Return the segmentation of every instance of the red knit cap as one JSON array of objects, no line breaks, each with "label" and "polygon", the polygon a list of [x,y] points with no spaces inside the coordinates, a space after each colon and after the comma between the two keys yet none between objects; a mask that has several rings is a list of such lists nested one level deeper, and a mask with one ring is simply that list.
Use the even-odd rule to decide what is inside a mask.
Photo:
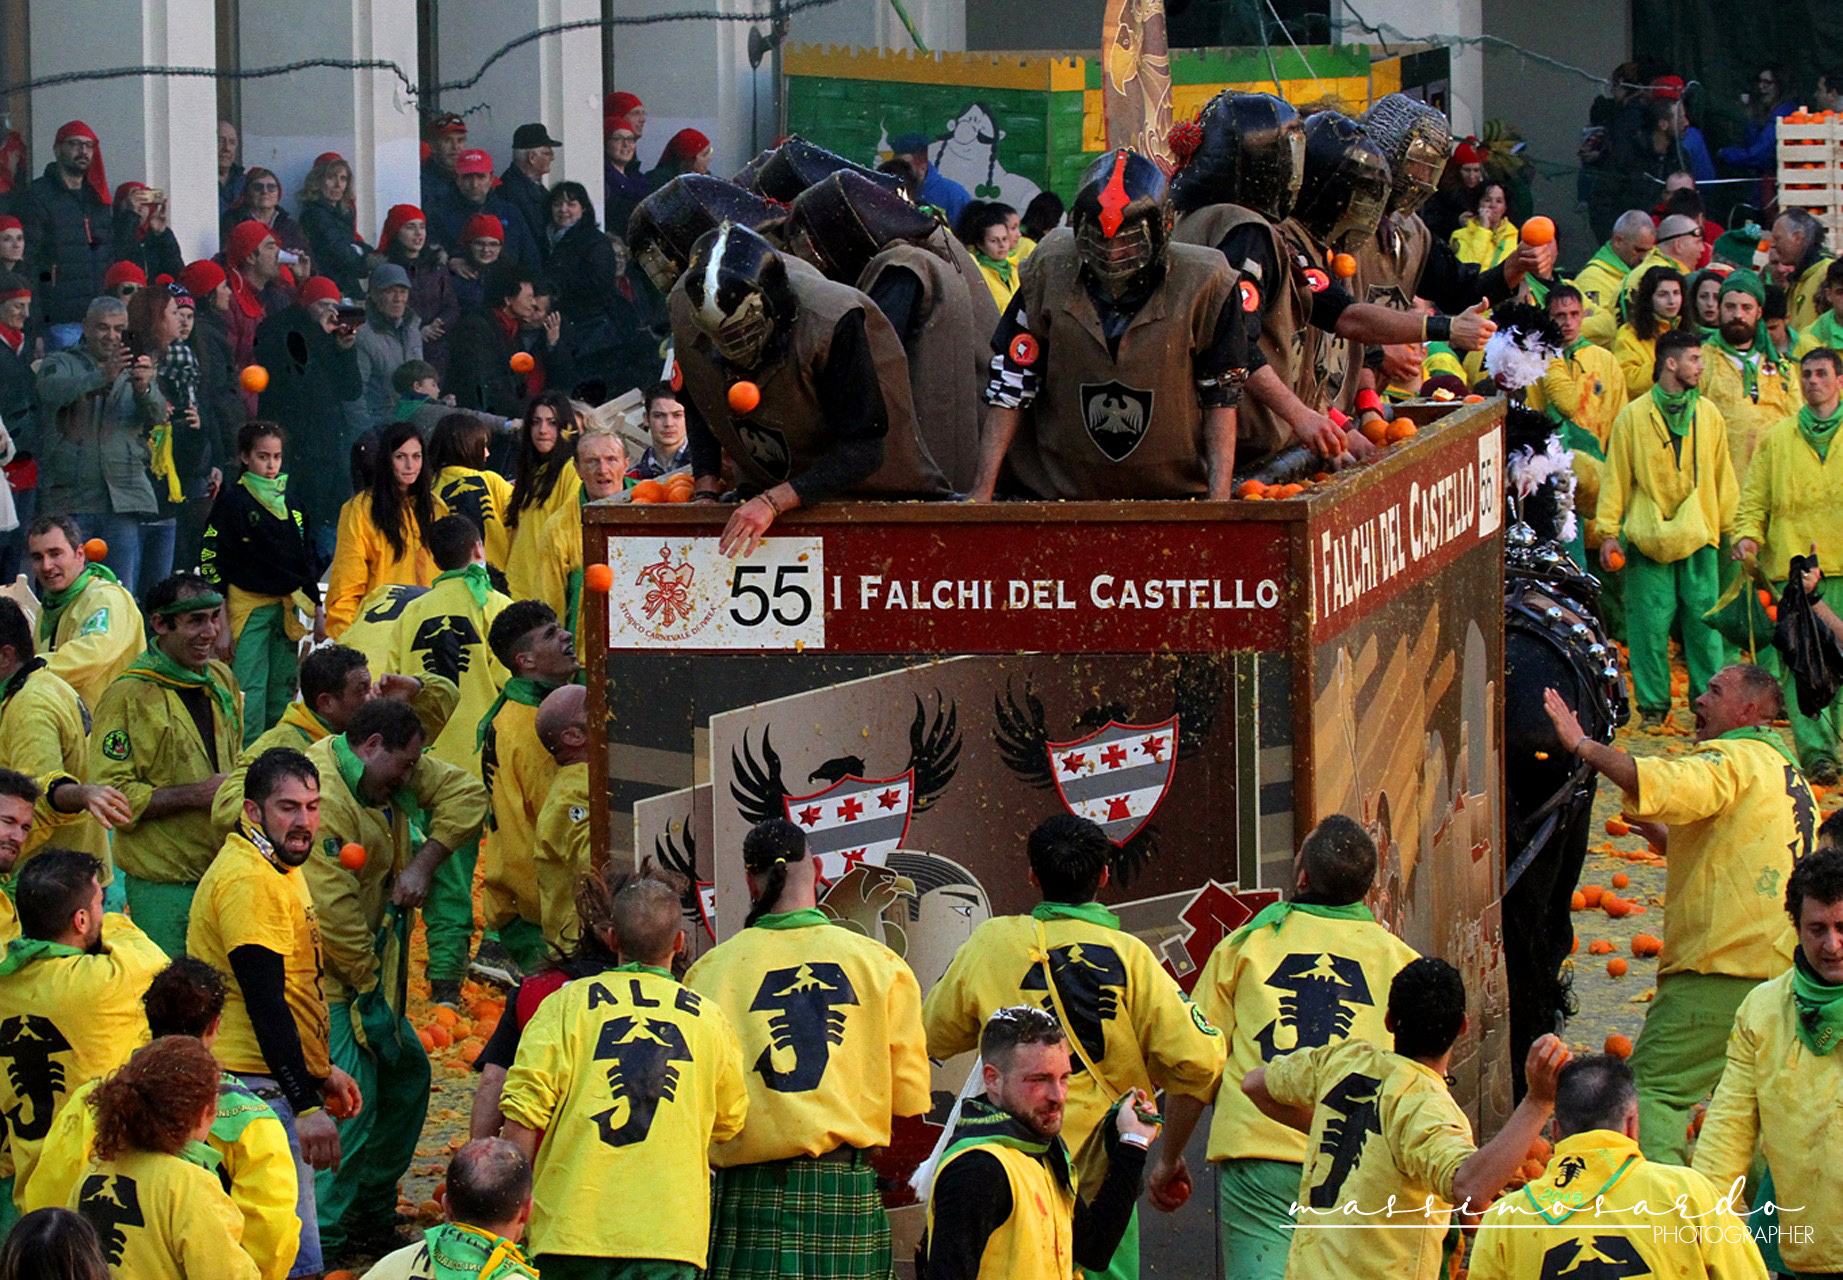
[{"label": "red knit cap", "polygon": [[0,231],[11,230],[23,230],[23,224],[17,217],[10,215],[0,215]]},{"label": "red knit cap", "polygon": [[1475,164],[1482,164],[1483,158],[1477,147],[1468,141],[1459,141],[1453,150],[1453,163],[1461,166]]},{"label": "red knit cap", "polygon": [[676,159],[688,163],[711,144],[710,140],[702,133],[694,129],[687,128],[681,130],[673,136],[666,146],[663,158]]},{"label": "red knit cap", "polygon": [[180,274],[180,282],[194,298],[209,301],[218,287],[227,281],[226,271],[215,262],[205,259],[188,264]]},{"label": "red knit cap", "polygon": [[105,275],[103,285],[105,293],[125,283],[132,283],[141,287],[146,287],[148,283],[145,271],[137,264],[127,261],[120,261],[111,266]]},{"label": "red knit cap", "polygon": [[476,214],[469,218],[463,229],[461,243],[467,244],[479,239],[494,239],[503,243],[505,236],[503,223],[496,216],[485,214]]},{"label": "red knit cap", "polygon": [[274,238],[274,233],[268,226],[253,220],[247,220],[237,224],[231,231],[225,251],[226,263],[233,268],[240,268],[260,247],[265,240]]},{"label": "red knit cap", "polygon": [[119,184],[114,190],[114,203],[118,204],[122,203],[126,196],[130,193],[137,190],[148,190],[147,184],[132,180]]},{"label": "red knit cap", "polygon": [[328,151],[319,154],[314,161],[314,167],[318,167],[335,161],[344,162],[344,158],[340,153],[333,151]]},{"label": "red knit cap", "polygon": [[427,221],[424,213],[419,207],[409,204],[398,204],[389,209],[378,244],[381,250],[387,251],[394,241],[395,237],[405,224],[411,221]]},{"label": "red knit cap", "polygon": [[608,94],[605,100],[604,115],[611,118],[628,116],[634,109],[643,107],[643,102],[637,95],[623,91],[616,91]]},{"label": "red knit cap", "polygon": [[623,131],[638,135],[638,131],[627,116],[605,116],[604,125],[605,136],[610,136],[617,131]]},{"label": "red knit cap", "polygon": [[340,287],[330,278],[316,275],[308,279],[300,288],[298,300],[303,307],[311,306],[315,302],[327,300],[338,302],[342,297]]},{"label": "red knit cap", "polygon": [[94,156],[86,177],[86,182],[96,199],[103,204],[111,204],[111,193],[106,177],[99,138],[87,124],[79,120],[72,120],[61,126],[54,137],[54,146],[72,137],[88,138],[95,146]]}]

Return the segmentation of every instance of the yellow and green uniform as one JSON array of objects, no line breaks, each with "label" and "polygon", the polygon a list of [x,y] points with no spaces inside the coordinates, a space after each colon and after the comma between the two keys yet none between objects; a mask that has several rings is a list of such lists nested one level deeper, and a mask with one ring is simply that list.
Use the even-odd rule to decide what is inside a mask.
[{"label": "yellow and green uniform", "polygon": [[108,686],[142,651],[147,643],[142,616],[132,595],[103,563],[89,564],[65,590],[44,594],[36,632],[37,647],[52,671],[70,684],[93,710]]},{"label": "yellow and green uniform", "polygon": [[114,1274],[139,1280],[189,1280],[210,1275],[215,1280],[261,1280],[263,1273],[244,1247],[242,1217],[210,1165],[215,1155],[200,1143],[190,1143],[181,1155],[127,1149],[112,1159],[88,1163],[65,1205],[95,1225]]},{"label": "yellow and green uniform", "polygon": [[441,469],[435,480],[435,493],[451,514],[467,515],[481,529],[488,562],[503,570],[506,566],[510,545],[510,533],[504,523],[504,516],[510,505],[513,486],[499,474],[452,464]]},{"label": "yellow and green uniform", "polygon": [[[430,1064],[405,1013],[409,917],[388,904],[397,877],[427,839],[454,850],[475,839],[486,814],[486,793],[477,779],[431,754],[423,754],[404,783],[380,804],[359,796],[364,766],[341,734],[317,741],[306,753],[321,776],[320,845],[303,866],[320,926],[329,1008],[331,1061],[356,1079],[367,1104],[357,1116],[338,1122],[343,1154],[340,1170],[320,1172],[315,1181],[322,1250],[335,1255],[349,1232],[388,1228],[394,1215],[397,1183],[413,1158],[429,1100]],[[341,865],[340,851],[348,842],[364,845],[367,860],[356,872]]]},{"label": "yellow and green uniform", "polygon": [[[582,616],[584,560],[582,517],[580,507],[556,512],[547,521],[537,547],[532,597],[550,606],[562,624],[578,636],[582,635]],[[586,501],[587,491],[582,489],[581,495]]]},{"label": "yellow and green uniform", "polygon": [[537,819],[534,859],[540,902],[541,924],[545,942],[566,954],[577,939],[578,915],[575,905],[576,882],[592,871],[589,812],[589,775],[586,761],[558,767]]},{"label": "yellow and green uniform", "polygon": [[[546,1134],[535,1163],[530,1243],[541,1271],[545,1254],[612,1259],[663,1259],[705,1267],[710,1239],[708,1154],[741,1133],[752,1106],[738,1040],[718,1000],[686,990],[666,970],[626,963],[618,968],[567,984],[542,1003],[524,1030],[500,1100],[501,1112],[510,1120]],[[609,1213],[610,1200],[672,1206],[666,1213]]]},{"label": "yellow and green uniform", "polygon": [[[1697,1141],[1693,1165],[1722,1191],[1748,1175],[1757,1144],[1771,1172],[1771,1185],[1797,1193],[1771,1197],[1796,1203],[1773,1219],[1788,1228],[1808,1227],[1808,1233],[1783,1232],[1778,1242],[1784,1270],[1810,1275],[1843,1271],[1843,1246],[1826,1214],[1843,1190],[1832,1154],[1843,1105],[1843,1057],[1837,1056],[1834,1016],[1840,988],[1822,982],[1799,954],[1793,970],[1756,986],[1739,1005],[1727,1043],[1725,1064]],[[1805,1026],[1800,1012],[1816,1008],[1821,1016]]]},{"label": "yellow and green uniform", "polygon": [[1288,901],[1267,908],[1213,950],[1192,991],[1196,1004],[1223,1035],[1228,1059],[1209,1132],[1208,1159],[1219,1164],[1219,1227],[1224,1261],[1240,1275],[1281,1276],[1292,1235],[1288,1211],[1308,1149],[1305,1134],[1262,1115],[1239,1087],[1243,1077],[1280,1055],[1349,1038],[1384,1042],[1387,993],[1393,977],[1418,954],[1384,928],[1361,903],[1341,907]]},{"label": "yellow and green uniform", "polygon": [[1824,293],[1824,281],[1833,260],[1833,255],[1821,254],[1814,263],[1797,274],[1788,287],[1787,310],[1787,324],[1802,333],[1812,327],[1827,309]]},{"label": "yellow and green uniform", "polygon": [[1657,335],[1640,339],[1634,326],[1629,323],[1619,326],[1612,339],[1610,353],[1618,367],[1627,400],[1637,400],[1650,390],[1655,383],[1656,349]]},{"label": "yellow and green uniform", "polygon": [[1486,227],[1480,223],[1470,223],[1457,228],[1448,239],[1454,254],[1463,262],[1477,265],[1483,271],[1500,264],[1509,258],[1518,246],[1519,228],[1506,218],[1495,229]]},{"label": "yellow and green uniform", "polygon": [[[183,954],[192,895],[219,844],[208,806],[182,810],[156,818],[143,817],[156,788],[200,782],[233,766],[243,741],[238,687],[229,666],[213,658],[202,672],[194,672],[169,658],[157,646],[150,646],[106,691],[95,712],[91,737],[96,746],[92,781],[116,787],[125,795],[134,816],[113,832],[114,859],[124,875],[129,909],[168,954]],[[203,737],[195,711],[210,717],[210,741]]]},{"label": "yellow and green uniform", "polygon": [[1843,325],[1834,311],[1827,310],[1817,317],[1814,323],[1799,330],[1799,336],[1793,347],[1793,357],[1800,359],[1811,351],[1820,348],[1826,348],[1843,353]]},{"label": "yellow and green uniform", "polygon": [[1468,1263],[1472,1280],[1522,1280],[1526,1277],[1577,1275],[1655,1277],[1659,1280],[1766,1280],[1767,1272],[1753,1243],[1734,1214],[1719,1203],[1726,1190],[1690,1168],[1649,1161],[1623,1133],[1599,1128],[1571,1135],[1557,1143],[1543,1177],[1501,1198],[1484,1216]]},{"label": "yellow and green uniform", "polygon": [[1726,648],[1719,634],[1703,620],[1719,599],[1719,542],[1733,527],[1739,494],[1721,411],[1694,391],[1683,392],[1681,407],[1665,411],[1674,398],[1656,388],[1627,404],[1613,422],[1594,525],[1600,538],[1622,537],[1627,558],[1623,584],[1631,665],[1637,705],[1644,712],[1668,712],[1671,702],[1667,644],[1675,622],[1681,628],[1693,702],[1726,659]]},{"label": "yellow and green uniform", "polygon": [[[1627,387],[1617,360],[1608,352],[1579,337],[1563,355],[1551,360],[1546,374],[1528,389],[1527,406],[1562,423],[1564,442],[1571,451],[1571,468],[1576,478],[1575,505],[1580,530],[1576,549],[1586,564],[1585,550],[1597,547],[1600,539],[1591,532],[1612,423],[1627,402]],[[1622,610],[1616,632],[1623,633]]]},{"label": "yellow and green uniform", "polygon": [[[439,574],[430,589],[407,605],[395,623],[390,672],[453,681],[460,692],[455,714],[428,748],[437,756],[472,775],[479,769],[478,723],[493,703],[508,676],[486,642],[492,622],[511,600],[491,587],[485,566],[477,564]],[[460,981],[466,973],[474,922],[472,887],[479,846],[477,838],[453,853],[436,872],[423,908],[428,948],[428,975],[431,981]]]},{"label": "yellow and green uniform", "polygon": [[405,607],[429,588],[422,584],[387,583],[374,588],[365,596],[354,619],[339,639],[340,643],[364,654],[374,677],[388,672],[396,621]]},{"label": "yellow and green uniform", "polygon": [[[1431,1280],[1441,1273],[1456,1173],[1476,1149],[1470,1124],[1440,1075],[1425,1065],[1364,1040],[1352,1039],[1279,1057],[1266,1068],[1266,1090],[1278,1103],[1314,1110],[1306,1160],[1297,1198],[1301,1208],[1285,1275],[1306,1280],[1335,1276],[1388,1276],[1403,1280]],[[1355,1222],[1366,1225],[1349,1229],[1323,1229],[1317,1225]],[[1394,1218],[1384,1215],[1393,1197]]]},{"label": "yellow and green uniform", "polygon": [[[514,600],[536,598],[537,572],[537,557],[545,525],[557,511],[576,509],[580,502],[581,478],[574,465],[566,464],[559,471],[553,488],[543,501],[528,506],[517,514],[516,524],[511,525],[511,543],[505,568],[510,594]],[[573,437],[565,436],[556,447],[574,450]]]},{"label": "yellow and green uniform", "polygon": [[[1686,278],[1695,269],[1674,259],[1660,247],[1655,246],[1627,275],[1621,285],[1617,296],[1615,325],[1629,322],[1633,312],[1635,291],[1647,272],[1656,267],[1663,266],[1683,274]],[[1685,309],[1690,308],[1690,300],[1685,298]],[[1599,340],[1590,335],[1590,340]]]},{"label": "yellow and green uniform", "polygon": [[1752,351],[1736,355],[1717,339],[1702,346],[1703,370],[1700,383],[1701,395],[1722,411],[1737,483],[1745,483],[1753,454],[1767,429],[1795,412],[1802,401],[1796,365],[1776,353],[1761,351],[1757,343]]},{"label": "yellow and green uniform", "polygon": [[92,854],[110,865],[109,843],[103,828],[86,812],[64,813],[50,803],[49,783],[61,777],[83,780],[90,776],[90,740],[82,704],[73,688],[49,669],[43,659],[33,658],[0,687],[0,765],[39,780],[42,795],[35,806],[33,828],[13,869],[14,875],[35,852],[49,843]]},{"label": "yellow and green uniform", "polygon": [[500,940],[521,967],[534,968],[545,956],[541,926],[541,906],[534,857],[538,813],[549,790],[556,764],[537,738],[536,717],[542,701],[555,687],[516,675],[506,681],[499,697],[478,724],[481,775],[491,795],[491,821],[482,851],[482,916],[486,929],[499,931]]},{"label": "yellow and green uniform", "polygon": [[976,246],[968,246],[968,251],[976,264],[1000,311],[1004,311],[1019,286],[1020,276],[1018,264],[1010,259],[992,259]]},{"label": "yellow and green uniform", "polygon": [[1609,241],[1600,247],[1571,283],[1581,292],[1583,303],[1583,321],[1581,336],[1603,349],[1609,348],[1619,322],[1617,315],[1617,298],[1631,268],[1615,253]]},{"label": "yellow and green uniform", "polygon": [[[218,1158],[215,1167],[242,1221],[242,1248],[257,1264],[262,1280],[284,1280],[292,1266],[299,1247],[300,1224],[296,1214],[296,1172],[285,1129],[273,1110],[231,1074],[225,1074],[220,1083],[217,1117],[203,1144]],[[86,1102],[101,1080],[91,1080],[75,1091],[57,1118],[22,1200],[23,1212],[68,1205],[89,1163],[95,1132],[95,1112]]]},{"label": "yellow and green uniform", "polygon": [[0,1041],[0,1114],[7,1116],[7,1143],[15,1168],[13,1204],[23,1206],[23,1188],[29,1183],[43,1145],[59,1113],[75,1089],[120,1067],[149,1036],[141,998],[154,976],[169,962],[165,953],[124,916],[105,914],[100,949],[94,954],[42,939],[15,938],[0,961],[0,1024],[16,1019],[17,1031]]},{"label": "yellow and green uniform", "polygon": [[[1075,1174],[1067,1147],[1060,1137],[1046,1144],[979,1098],[967,1102],[962,1125],[935,1170],[927,1210],[927,1240],[936,1239],[934,1191],[956,1162],[975,1151],[995,1159],[1004,1172],[1013,1210],[1002,1226],[988,1237],[980,1259],[979,1276],[1017,1280],[1061,1280],[1082,1274],[1075,1265],[1073,1219],[1077,1201]],[[957,1135],[984,1128],[995,1130],[990,1137]]]},{"label": "yellow and green uniform", "polygon": [[[356,617],[366,596],[383,584],[431,585],[438,571],[424,543],[424,534],[413,512],[405,509],[403,547],[401,552],[393,548],[371,517],[371,495],[367,492],[352,497],[341,510],[333,562],[330,569],[325,601],[327,635],[339,640]],[[449,514],[446,505],[436,498],[433,513],[437,519]]]},{"label": "yellow and green uniform", "polygon": [[365,1273],[367,1280],[537,1280],[538,1275],[518,1244],[463,1223],[449,1222],[426,1229],[423,1240],[384,1256]]},{"label": "yellow and green uniform", "polygon": [[1688,1115],[1716,1083],[1722,1068],[1721,1052],[1738,1006],[1758,982],[1781,974],[1790,966],[1796,938],[1783,909],[1785,883],[1795,861],[1811,849],[1817,808],[1815,798],[1774,729],[1740,728],[1700,744],[1680,758],[1647,757],[1638,759],[1638,791],[1623,798],[1629,818],[1669,825],[1665,923],[1658,985],[1631,1061],[1639,1090],[1641,1144],[1650,1158],[1679,1162],[1686,1152]]}]

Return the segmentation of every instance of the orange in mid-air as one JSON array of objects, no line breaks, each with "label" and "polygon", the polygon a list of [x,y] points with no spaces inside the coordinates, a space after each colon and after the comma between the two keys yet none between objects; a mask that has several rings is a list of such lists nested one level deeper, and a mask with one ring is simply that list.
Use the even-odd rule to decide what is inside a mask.
[{"label": "orange in mid-air", "polygon": [[613,571],[608,564],[594,564],[586,567],[584,574],[584,585],[591,592],[597,594],[606,594],[613,586]]},{"label": "orange in mid-air", "polygon": [[739,414],[747,414],[756,409],[761,401],[761,394],[758,386],[752,381],[743,380],[735,383],[728,389],[727,402],[732,411]]},{"label": "orange in mid-air", "polygon": [[242,371],[239,381],[243,390],[251,394],[260,394],[269,385],[270,376],[266,368],[257,364],[251,364]]},{"label": "orange in mid-air", "polygon": [[341,847],[338,856],[341,866],[347,870],[356,872],[365,866],[368,855],[364,845],[354,842],[348,842]]},{"label": "orange in mid-air", "polygon": [[1606,1054],[1623,1059],[1631,1055],[1634,1046],[1628,1036],[1618,1033],[1608,1035],[1602,1048]]},{"label": "orange in mid-air", "polygon": [[532,372],[536,364],[535,358],[529,353],[521,351],[515,353],[510,357],[509,366],[514,373],[523,375]]},{"label": "orange in mid-air", "polygon": [[82,550],[87,559],[93,562],[99,562],[106,558],[108,551],[108,544],[102,539],[98,537],[89,539],[83,543]]}]

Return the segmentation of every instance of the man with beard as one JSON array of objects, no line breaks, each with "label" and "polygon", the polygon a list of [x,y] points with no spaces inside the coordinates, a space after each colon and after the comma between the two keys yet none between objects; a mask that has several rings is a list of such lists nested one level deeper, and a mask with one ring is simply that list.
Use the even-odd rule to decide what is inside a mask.
[{"label": "man with beard", "polygon": [[0,1206],[0,1218],[11,1219],[19,1202],[17,1188],[28,1182],[45,1137],[73,1090],[120,1067],[147,1037],[147,1022],[140,998],[156,973],[168,963],[165,953],[123,915],[104,915],[101,862],[89,853],[49,848],[28,862],[18,878],[15,895],[21,931],[0,961],[0,1111],[8,1117],[7,1138],[15,1175]]},{"label": "man with beard", "polygon": [[293,1275],[318,1275],[324,1264],[316,1216],[314,1171],[340,1165],[340,1134],[333,1118],[354,1115],[361,1103],[355,1082],[329,1060],[329,1010],[321,983],[322,955],[316,912],[300,867],[313,854],[319,825],[319,771],[301,752],[280,746],[263,752],[249,768],[238,829],[228,836],[200,883],[198,921],[189,938],[191,955],[232,976],[214,1052],[220,1064],[271,1106],[286,1128],[298,1182],[296,1206],[302,1236]]},{"label": "man with beard", "polygon": [[1703,375],[1699,393],[1722,411],[1737,484],[1745,484],[1753,454],[1768,429],[1796,412],[1793,365],[1788,353],[1777,350],[1764,322],[1765,286],[1753,271],[1738,270],[1722,281],[1719,297],[1719,327],[1702,348]]},{"label": "man with beard", "polygon": [[217,788],[235,762],[242,740],[240,691],[229,666],[214,657],[225,598],[195,574],[176,574],[156,584],[145,599],[154,634],[151,643],[108,688],[97,706],[91,735],[101,758],[94,768],[95,780],[119,788],[127,798],[133,814],[116,832],[113,848],[124,880],[129,910],[169,955],[184,954],[192,897],[218,843],[209,816]]},{"label": "man with beard", "polygon": [[1098,1270],[1113,1255],[1127,1227],[1141,1185],[1148,1148],[1159,1132],[1150,1095],[1133,1088],[1118,1105],[1107,1140],[1106,1174],[1090,1199],[1078,1198],[1071,1155],[1061,1136],[1072,1061],[1065,1033],[1054,1015],[1036,1006],[1022,1005],[996,1010],[985,1023],[979,1041],[984,1096],[968,1099],[928,1193],[926,1249],[929,1280],[1062,1280],[1080,1266]]}]

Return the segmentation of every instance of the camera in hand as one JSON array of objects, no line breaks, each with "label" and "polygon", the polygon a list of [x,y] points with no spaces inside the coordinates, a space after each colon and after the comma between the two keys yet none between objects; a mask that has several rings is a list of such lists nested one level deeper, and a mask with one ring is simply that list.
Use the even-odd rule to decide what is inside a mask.
[{"label": "camera in hand", "polygon": [[338,324],[350,330],[355,330],[363,324],[366,318],[366,310],[363,304],[342,302],[338,307],[336,313]]}]

